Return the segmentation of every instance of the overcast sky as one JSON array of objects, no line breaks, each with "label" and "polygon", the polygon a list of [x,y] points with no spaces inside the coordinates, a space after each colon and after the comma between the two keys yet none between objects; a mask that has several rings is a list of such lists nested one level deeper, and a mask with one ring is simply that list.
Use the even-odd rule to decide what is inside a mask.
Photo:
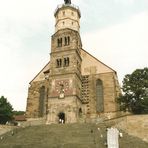
[{"label": "overcast sky", "polygon": [[[55,20],[53,14],[58,4],[64,3],[64,0],[0,0],[0,77],[0,96],[5,95],[15,110],[26,110],[26,102],[29,83],[44,66],[49,61],[50,45],[50,38],[54,31]],[[120,85],[125,74],[131,73],[138,68],[143,68],[148,66],[148,0],[76,0],[72,0],[72,3],[78,5],[82,13],[81,24],[81,36],[83,44],[83,48],[97,58],[112,68],[117,71],[120,83]]]}]

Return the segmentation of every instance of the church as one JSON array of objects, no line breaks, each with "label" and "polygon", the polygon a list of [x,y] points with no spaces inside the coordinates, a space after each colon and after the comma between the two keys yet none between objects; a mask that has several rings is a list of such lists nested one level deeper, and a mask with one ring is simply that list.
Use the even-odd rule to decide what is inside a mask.
[{"label": "church", "polygon": [[93,56],[84,49],[83,50],[80,34],[80,23],[81,13],[78,7],[72,4],[70,0],[65,0],[65,2],[57,7],[54,14],[55,20],[55,31],[51,38],[51,42],[50,61],[43,68],[33,79],[30,83],[28,90],[28,94],[26,112],[26,117],[29,119],[45,119],[47,124],[58,123],[62,121],[66,124],[67,123],[97,122],[101,120],[115,118],[119,113],[119,106],[117,102],[117,98],[120,93],[120,88],[118,80],[116,71],[111,68]]}]

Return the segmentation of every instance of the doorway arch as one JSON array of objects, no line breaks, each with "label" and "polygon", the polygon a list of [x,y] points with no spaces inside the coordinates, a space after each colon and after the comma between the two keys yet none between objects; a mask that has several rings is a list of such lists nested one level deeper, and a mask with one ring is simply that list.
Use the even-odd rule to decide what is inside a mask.
[{"label": "doorway arch", "polygon": [[60,112],[58,113],[59,123],[65,123],[65,113],[64,112]]}]

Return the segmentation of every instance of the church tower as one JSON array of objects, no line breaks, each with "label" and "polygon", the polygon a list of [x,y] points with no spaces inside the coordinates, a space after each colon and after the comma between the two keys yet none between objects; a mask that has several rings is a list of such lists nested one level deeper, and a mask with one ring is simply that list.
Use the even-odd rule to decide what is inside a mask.
[{"label": "church tower", "polygon": [[81,38],[79,33],[80,29],[80,22],[81,14],[79,8],[71,3],[71,0],[63,0],[66,2],[63,4],[58,6],[54,13],[55,19],[55,31],[51,38],[51,47],[50,60],[47,64],[34,78],[30,83],[28,91],[27,105],[26,112],[26,117],[31,120],[36,118],[40,118],[46,120],[46,124],[63,122],[65,123],[86,122],[96,122],[116,117],[119,113],[119,107],[116,100],[120,93],[120,87],[118,82],[117,73],[111,68],[93,56],[82,48]]},{"label": "church tower", "polygon": [[66,3],[62,5],[59,5],[56,10],[54,15],[55,17],[56,22],[55,23],[55,32],[57,32],[57,31],[62,29],[69,28],[78,32],[79,32],[80,26],[80,20],[81,14],[78,7],[70,3]]},{"label": "church tower", "polygon": [[73,123],[78,121],[80,115],[82,103],[81,96],[81,63],[82,61],[81,56],[81,52],[80,52],[82,47],[81,40],[79,33],[79,27],[80,29],[79,21],[80,17],[81,17],[79,9],[70,2],[72,1],[65,1],[65,4],[59,5],[56,10],[54,15],[56,20],[55,27],[55,34],[52,35],[51,42],[50,67],[49,82],[48,107],[47,123],[55,123],[62,119],[67,123]]}]

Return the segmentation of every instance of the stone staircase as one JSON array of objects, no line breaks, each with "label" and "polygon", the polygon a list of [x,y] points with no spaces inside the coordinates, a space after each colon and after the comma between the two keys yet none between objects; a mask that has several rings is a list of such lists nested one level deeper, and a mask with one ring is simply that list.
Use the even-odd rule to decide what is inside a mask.
[{"label": "stone staircase", "polygon": [[8,133],[4,135],[2,140],[0,142],[0,148],[96,148],[96,142],[95,135],[96,127],[92,124],[60,124],[58,125],[48,125],[36,126],[19,129],[15,129],[14,134],[11,132]]},{"label": "stone staircase", "polygon": [[[15,129],[12,133],[12,131],[5,134],[5,136],[4,134],[0,140],[0,148],[106,148],[105,141],[106,143],[106,127],[102,124],[103,125],[87,124],[60,124],[56,125],[52,124],[53,125],[48,125],[32,126],[23,128]],[[131,147],[138,148],[147,148],[148,144],[140,141],[140,140],[129,136],[126,134],[120,141],[120,148],[133,148]]]}]

